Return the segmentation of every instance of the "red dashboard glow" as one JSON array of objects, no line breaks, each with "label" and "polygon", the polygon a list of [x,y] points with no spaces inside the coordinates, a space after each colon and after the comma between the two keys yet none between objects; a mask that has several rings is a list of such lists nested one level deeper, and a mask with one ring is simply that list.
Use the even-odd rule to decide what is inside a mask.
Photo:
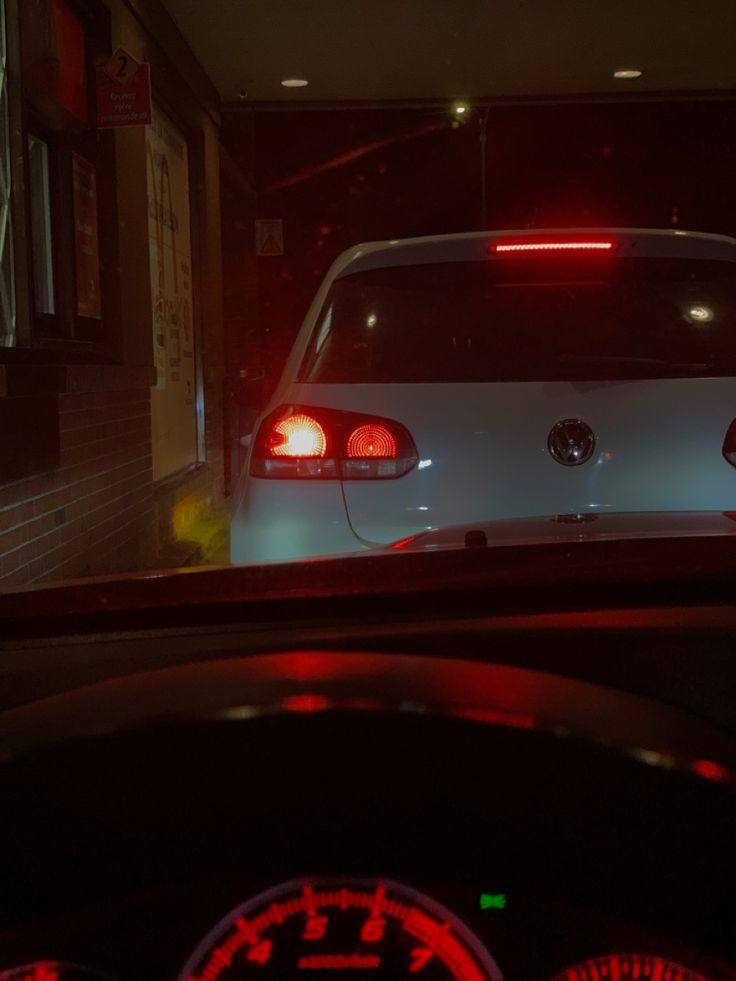
[{"label": "red dashboard glow", "polygon": [[641,981],[697,981],[707,981],[702,976],[682,966],[657,956],[633,953],[612,954],[582,963],[569,968],[555,977],[552,981]]},{"label": "red dashboard glow", "polygon": [[0,974],[0,981],[58,981],[59,975],[59,966],[57,962],[51,961],[43,961]]},{"label": "red dashboard glow", "polygon": [[698,775],[706,779],[717,781],[725,781],[729,779],[729,773],[724,766],[712,761],[704,759],[697,759],[692,764],[691,769]]},{"label": "red dashboard glow", "polygon": [[501,974],[487,951],[463,923],[445,908],[414,890],[386,880],[323,880],[292,881],[253,898],[232,912],[206,938],[187,963],[178,981],[233,981],[256,974],[264,979],[296,977],[297,972],[324,971],[357,971],[394,979],[426,971],[427,978],[449,977],[459,981],[501,981]]},{"label": "red dashboard glow", "polygon": [[14,967],[10,970],[0,971],[0,981],[107,981],[99,975],[86,968],[53,960],[41,960]]},{"label": "red dashboard glow", "polygon": [[330,706],[329,700],[324,696],[316,694],[304,693],[290,696],[283,699],[281,706],[284,711],[300,713],[311,713],[327,710]]}]

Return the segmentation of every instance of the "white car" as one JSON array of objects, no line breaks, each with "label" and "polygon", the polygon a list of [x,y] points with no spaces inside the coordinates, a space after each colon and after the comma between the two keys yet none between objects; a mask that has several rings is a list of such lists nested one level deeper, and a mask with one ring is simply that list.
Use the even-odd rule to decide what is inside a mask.
[{"label": "white car", "polygon": [[736,239],[717,235],[634,229],[558,229],[475,233],[363,244],[338,257],[312,304],[271,402],[255,425],[235,497],[231,539],[232,562],[249,563],[353,552],[387,545],[430,529],[505,519],[607,512],[736,511]]}]

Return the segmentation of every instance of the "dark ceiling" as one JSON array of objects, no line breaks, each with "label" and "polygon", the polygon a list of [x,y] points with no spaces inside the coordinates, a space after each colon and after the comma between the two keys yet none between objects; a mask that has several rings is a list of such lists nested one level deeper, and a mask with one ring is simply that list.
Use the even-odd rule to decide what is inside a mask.
[{"label": "dark ceiling", "polygon": [[[661,93],[736,91],[736,0],[208,0],[164,0],[166,7],[226,103],[343,101],[353,102],[554,97],[603,96]],[[613,71],[622,68],[639,68],[643,73],[639,80],[615,81]],[[280,82],[285,76],[302,76],[310,82],[305,89],[285,89]]]}]

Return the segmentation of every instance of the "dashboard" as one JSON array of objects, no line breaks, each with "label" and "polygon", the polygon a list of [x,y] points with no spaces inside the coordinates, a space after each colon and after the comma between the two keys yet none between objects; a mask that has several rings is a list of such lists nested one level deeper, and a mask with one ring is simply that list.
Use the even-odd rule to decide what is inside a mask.
[{"label": "dashboard", "polygon": [[[198,713],[182,702],[175,677],[153,672],[153,687],[167,714],[150,705],[120,720],[109,684],[57,709],[57,717],[97,720],[66,739],[34,739],[2,763],[0,981],[240,981],[244,979],[336,977],[531,981],[645,979],[656,981],[736,979],[736,904],[734,897],[735,787],[715,763],[684,767],[650,748],[624,753],[610,734],[618,719],[649,718],[636,700],[605,707],[572,688],[570,711],[589,709],[610,723],[602,740],[583,739],[560,709],[546,714],[524,694],[477,698],[474,710],[438,711],[423,688],[437,664],[413,662],[405,668],[415,682],[415,697],[380,698],[366,682],[339,697],[305,668],[300,689],[210,700],[198,682]],[[54,721],[28,727],[37,734]]]}]

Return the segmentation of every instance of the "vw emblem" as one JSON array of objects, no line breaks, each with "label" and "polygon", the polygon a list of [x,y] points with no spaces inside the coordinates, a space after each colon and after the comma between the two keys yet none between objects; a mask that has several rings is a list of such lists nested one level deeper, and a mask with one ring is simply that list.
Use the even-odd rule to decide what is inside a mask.
[{"label": "vw emblem", "polygon": [[566,419],[557,423],[550,431],[547,443],[550,454],[559,463],[565,466],[578,466],[588,461],[593,454],[596,442],[594,433],[588,425],[580,420],[574,419]]}]

